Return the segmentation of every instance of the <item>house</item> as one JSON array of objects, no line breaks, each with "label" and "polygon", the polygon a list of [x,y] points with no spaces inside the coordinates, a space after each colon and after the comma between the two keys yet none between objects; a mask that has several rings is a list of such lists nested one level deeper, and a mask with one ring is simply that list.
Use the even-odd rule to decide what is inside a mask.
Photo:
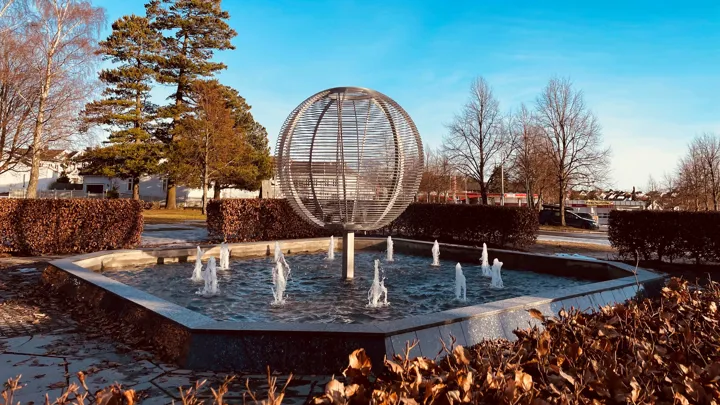
[{"label": "house", "polygon": [[[95,194],[104,193],[114,189],[119,193],[122,198],[132,198],[133,183],[131,179],[122,179],[93,175],[83,175],[83,192],[90,194]],[[140,178],[139,194],[141,199],[145,201],[164,201],[166,197],[168,183],[166,178],[156,175],[147,175]],[[202,189],[183,186],[177,186],[176,191],[176,200],[178,204],[182,204],[186,206],[195,206],[200,205],[202,197]],[[221,198],[259,198],[259,191],[253,191],[234,189],[223,189],[221,192]],[[211,187],[209,190],[209,197],[213,196],[213,191]]]},{"label": "house", "polygon": [[[128,198],[132,197],[132,179],[109,178],[105,176],[79,175],[79,168],[72,160],[79,152],[60,149],[46,149],[41,152],[41,159],[38,190],[38,197],[54,197],[58,196],[52,189],[59,177],[64,174],[69,178],[70,182],[83,188],[73,192],[79,197],[102,195],[115,188],[121,197]],[[26,195],[27,184],[29,180],[30,162],[20,162],[12,171],[0,174],[0,197],[10,197],[21,198]],[[157,175],[140,177],[140,197],[146,201],[162,201],[166,198],[167,186],[167,180]],[[202,189],[179,186],[177,190],[177,201],[182,204],[189,205],[199,205],[202,197]],[[221,198],[259,198],[259,191],[252,191],[233,189],[226,189],[221,192]],[[70,198],[76,196],[69,193],[62,193],[62,198]]]},{"label": "house", "polygon": [[[49,191],[60,176],[64,174],[69,178],[71,183],[82,183],[82,178],[79,174],[77,167],[72,163],[71,159],[78,154],[74,151],[69,151],[62,149],[45,149],[40,152],[40,165],[38,187],[38,192]],[[31,162],[28,160],[17,163],[13,170],[0,174],[0,196],[25,196],[27,185],[30,176]]]}]

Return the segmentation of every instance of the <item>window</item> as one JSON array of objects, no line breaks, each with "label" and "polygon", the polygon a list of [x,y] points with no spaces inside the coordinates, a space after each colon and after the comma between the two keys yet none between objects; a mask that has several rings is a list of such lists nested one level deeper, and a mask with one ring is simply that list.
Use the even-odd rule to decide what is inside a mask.
[{"label": "window", "polygon": [[164,178],[166,179],[162,179],[162,189],[163,191],[167,191],[168,185],[168,179]]}]

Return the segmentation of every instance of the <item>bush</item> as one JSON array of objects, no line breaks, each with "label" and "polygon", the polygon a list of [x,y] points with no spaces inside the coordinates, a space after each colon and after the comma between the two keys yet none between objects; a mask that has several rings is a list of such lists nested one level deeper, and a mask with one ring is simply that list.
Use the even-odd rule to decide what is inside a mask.
[{"label": "bush", "polygon": [[[538,217],[536,211],[516,208],[473,205],[439,204],[411,204],[405,212],[388,226],[373,233],[425,240],[439,240],[445,242],[476,244],[486,243],[498,246],[524,246],[534,243],[538,228]],[[208,206],[207,217],[208,232],[211,238],[233,242],[242,242],[329,236],[331,232],[309,224],[297,215],[286,200],[240,199],[211,200]]]},{"label": "bush", "polygon": [[288,202],[283,199],[221,199],[209,201],[207,208],[207,225],[209,238],[231,242],[247,242],[320,237],[329,236],[331,232],[312,225],[296,214]]},{"label": "bush", "polygon": [[611,211],[609,218],[609,238],[612,246],[617,249],[621,256],[633,257],[637,254],[644,260],[673,260],[684,257],[692,259],[699,263],[704,260],[720,260],[720,242],[717,237],[720,233],[720,212],[659,211]]},{"label": "bush", "polygon": [[416,203],[409,206],[404,213],[380,232],[384,234],[423,240],[438,240],[442,242],[463,244],[478,245],[485,243],[496,246],[512,246],[523,247],[535,243],[539,227],[537,211],[525,208],[478,205],[452,204],[428,204]]},{"label": "bush", "polygon": [[110,249],[131,248],[139,244],[143,227],[142,204],[137,201],[122,199],[114,200],[72,199],[1,199],[0,204],[0,230],[2,230],[0,252],[7,252],[30,255],[67,254],[91,252]]}]

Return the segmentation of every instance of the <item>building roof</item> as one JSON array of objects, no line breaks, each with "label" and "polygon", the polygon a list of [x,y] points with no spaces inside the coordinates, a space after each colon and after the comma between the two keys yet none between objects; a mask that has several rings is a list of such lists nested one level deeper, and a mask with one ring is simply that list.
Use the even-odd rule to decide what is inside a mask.
[{"label": "building roof", "polygon": [[[40,157],[41,161],[58,162],[73,157],[79,153],[76,151],[67,151],[63,149],[42,149],[40,152]],[[18,154],[24,155],[29,152],[27,148],[18,149]]]}]

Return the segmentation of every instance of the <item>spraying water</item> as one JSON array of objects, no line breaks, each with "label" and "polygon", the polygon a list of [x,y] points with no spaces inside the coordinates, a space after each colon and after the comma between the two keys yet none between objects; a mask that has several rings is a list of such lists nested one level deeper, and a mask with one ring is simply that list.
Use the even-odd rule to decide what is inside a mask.
[{"label": "spraying water", "polygon": [[282,251],[279,242],[276,241],[275,243],[274,250],[274,262],[277,263],[282,255]]},{"label": "spraying water", "polygon": [[335,256],[335,243],[333,235],[332,237],[331,235],[329,243],[327,260],[334,260]]},{"label": "spraying water", "polygon": [[209,260],[205,270],[203,271],[202,276],[204,283],[204,287],[200,290],[196,292],[196,294],[206,296],[211,296],[219,293],[216,270],[216,262],[214,257],[211,257]]},{"label": "spraying water", "polygon": [[439,258],[440,254],[440,250],[438,242],[436,240],[433,245],[432,250],[432,255],[433,259],[432,266],[440,266]]},{"label": "spraying water", "polygon": [[200,247],[198,246],[197,248],[195,265],[193,273],[190,280],[196,282],[198,282],[203,281],[202,272],[202,263],[201,258],[202,260],[203,253]]},{"label": "spraying water", "polygon": [[393,256],[393,242],[391,237],[389,236],[388,235],[387,242],[387,254],[386,261],[390,262],[394,261]]},{"label": "spraying water", "polygon": [[[369,291],[368,292],[368,307],[376,308],[388,305],[387,296],[387,289],[384,285],[384,278],[380,281],[379,270],[379,260],[376,259],[374,262],[374,277],[373,282]],[[381,301],[381,297],[384,299]]]},{"label": "spraying water", "polygon": [[495,257],[491,271],[492,275],[491,284],[491,288],[495,288],[500,289],[504,287],[501,275],[501,268],[503,264]]},{"label": "spraying water", "polygon": [[463,273],[460,263],[456,263],[455,280],[455,295],[456,299],[464,301],[466,300],[466,279]]},{"label": "spraying water", "polygon": [[283,260],[276,262],[272,275],[273,275],[273,281],[274,289],[272,286],[271,288],[274,298],[272,305],[282,305],[286,302],[286,297],[285,292],[287,284],[287,278],[289,274],[290,270],[286,263],[283,258]]},{"label": "spraying water", "polygon": [[221,243],[220,248],[220,252],[219,269],[224,270],[228,270],[229,268],[229,264],[230,252],[227,243]]},{"label": "spraying water", "polygon": [[487,277],[491,277],[490,264],[489,266],[487,247],[485,243],[483,243],[483,247],[481,259],[482,276]]}]

